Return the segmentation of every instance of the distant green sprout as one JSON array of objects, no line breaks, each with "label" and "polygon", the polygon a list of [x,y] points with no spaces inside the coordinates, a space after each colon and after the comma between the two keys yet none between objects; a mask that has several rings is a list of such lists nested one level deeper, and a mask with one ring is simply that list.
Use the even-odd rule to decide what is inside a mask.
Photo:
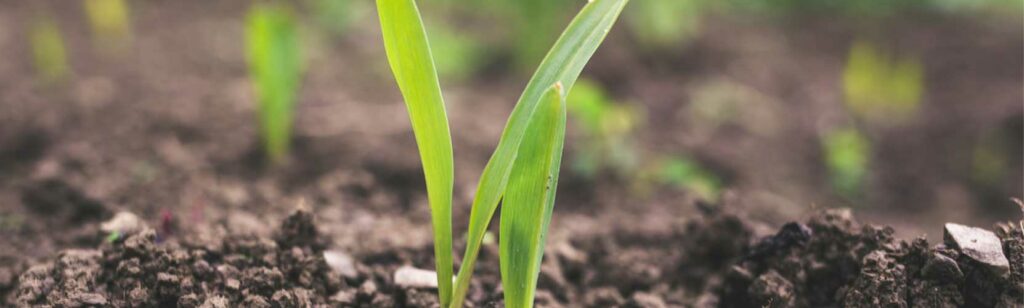
[{"label": "distant green sprout", "polygon": [[862,191],[868,167],[871,150],[870,141],[857,129],[851,127],[834,130],[823,137],[823,147],[833,189],[845,197],[858,197]]},{"label": "distant green sprout", "polygon": [[608,96],[600,86],[592,81],[584,79],[579,81],[567,97],[567,106],[570,117],[576,121],[576,126],[582,136],[581,145],[582,149],[576,152],[574,159],[574,169],[585,176],[592,177],[602,170],[609,170],[617,174],[628,176],[637,168],[638,155],[631,141],[632,134],[636,127],[641,113],[632,106],[618,103]]},{"label": "distant green sprout", "polygon": [[30,36],[34,65],[38,79],[45,83],[52,83],[60,80],[66,77],[69,73],[66,51],[63,37],[59,29],[53,19],[48,15],[38,15],[32,23]]},{"label": "distant green sprout", "polygon": [[553,208],[564,140],[565,118],[565,96],[620,14],[627,0],[595,0],[588,3],[573,20],[544,59],[513,109],[497,147],[481,176],[472,207],[465,254],[454,285],[452,281],[452,225],[451,208],[454,167],[448,121],[433,59],[421,17],[414,0],[377,0],[385,50],[395,78],[405,100],[422,161],[431,211],[440,302],[442,307],[461,307],[464,301],[480,246],[486,235],[489,223],[501,200],[502,208],[499,247],[506,307],[532,307],[545,239]]},{"label": "distant green sprout", "polygon": [[295,100],[300,83],[302,67],[299,36],[292,11],[284,5],[264,4],[256,4],[250,9],[246,21],[246,50],[249,68],[250,78],[255,88],[258,99],[260,131],[265,152],[271,162],[279,164],[286,160],[290,144]]},{"label": "distant green sprout", "polygon": [[90,27],[98,45],[103,49],[116,50],[121,50],[127,47],[131,40],[132,34],[129,17],[130,14],[128,5],[122,0],[85,0],[85,9]]},{"label": "distant green sprout", "polygon": [[631,32],[642,46],[648,48],[664,48],[671,47],[691,38],[698,33],[702,15],[710,4],[705,0],[638,0],[628,12],[625,20],[631,28]]},{"label": "distant green sprout", "polygon": [[316,22],[335,35],[341,35],[347,32],[360,17],[360,15],[365,9],[366,4],[362,1],[348,0],[308,0],[309,4],[312,9],[310,10]]},{"label": "distant green sprout", "polygon": [[871,121],[901,121],[915,114],[919,107],[924,86],[923,70],[920,63],[914,59],[897,59],[886,56],[869,43],[859,41],[854,43],[843,72],[843,87],[846,106],[859,118]]},{"label": "distant green sprout", "polygon": [[696,161],[684,156],[677,156],[663,159],[658,165],[656,176],[657,180],[663,183],[685,188],[689,191],[706,200],[713,202],[717,201],[720,195],[722,184],[722,180],[713,172],[703,167]]},{"label": "distant green sprout", "polygon": [[513,58],[515,62],[515,68],[525,70],[533,66],[543,57],[547,47],[555,38],[556,31],[558,27],[557,19],[564,14],[569,7],[569,1],[535,0],[517,0],[515,1],[499,1],[498,3],[508,5],[501,11],[511,18],[512,40],[515,44]]},{"label": "distant green sprout", "polygon": [[429,36],[432,38],[431,50],[436,60],[436,65],[437,71],[441,78],[456,81],[461,81],[470,77],[480,66],[483,60],[484,52],[482,44],[470,37],[458,33],[450,26],[434,27],[428,29]]},{"label": "distant green sprout", "polygon": [[1011,168],[1007,153],[1011,147],[1005,142],[1008,138],[997,132],[986,134],[980,137],[974,146],[971,152],[971,178],[977,182],[986,185],[996,185],[1005,179],[1008,172]]}]

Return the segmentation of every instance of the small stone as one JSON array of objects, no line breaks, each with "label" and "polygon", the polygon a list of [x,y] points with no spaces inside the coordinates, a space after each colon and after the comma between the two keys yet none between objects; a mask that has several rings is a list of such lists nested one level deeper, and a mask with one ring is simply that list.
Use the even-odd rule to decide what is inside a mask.
[{"label": "small stone", "polygon": [[336,250],[330,250],[323,253],[324,258],[329,267],[344,278],[356,278],[358,274],[354,260],[351,256],[344,252]]},{"label": "small stone", "polygon": [[394,283],[400,287],[421,288],[437,288],[437,273],[433,271],[425,270],[409,266],[402,266],[394,272]]},{"label": "small stone", "polygon": [[222,296],[216,295],[218,296],[211,296],[206,299],[200,307],[201,308],[225,308],[230,307],[228,299]]},{"label": "small stone", "polygon": [[652,294],[644,292],[637,292],[632,295],[627,303],[622,307],[635,308],[663,308],[667,307],[662,298]]},{"label": "small stone", "polygon": [[617,307],[623,304],[625,301],[617,289],[610,287],[600,287],[586,293],[584,301],[584,304],[589,307]]},{"label": "small stone", "polygon": [[356,290],[352,289],[348,289],[339,291],[330,297],[330,302],[335,304],[342,305],[351,305],[356,303],[357,294]]},{"label": "small stone", "polygon": [[376,293],[378,289],[376,283],[372,279],[368,279],[363,283],[360,286],[358,290],[358,294],[362,296],[368,296],[366,297],[372,296]]},{"label": "small stone", "polygon": [[1009,262],[1003,253],[1001,240],[992,232],[984,229],[972,227],[951,223],[945,224],[945,234],[944,238],[947,244],[958,249],[965,256],[977,262],[990,270],[996,275],[1001,276],[1009,272]]},{"label": "small stone", "polygon": [[145,229],[147,224],[144,222],[135,215],[129,212],[122,211],[117,213],[108,221],[101,223],[100,230],[108,234],[117,232],[123,235],[129,235],[137,233]]},{"label": "small stone", "polygon": [[965,277],[955,260],[943,254],[935,252],[929,256],[922,269],[922,273],[926,278],[944,282],[955,283],[960,281]]}]

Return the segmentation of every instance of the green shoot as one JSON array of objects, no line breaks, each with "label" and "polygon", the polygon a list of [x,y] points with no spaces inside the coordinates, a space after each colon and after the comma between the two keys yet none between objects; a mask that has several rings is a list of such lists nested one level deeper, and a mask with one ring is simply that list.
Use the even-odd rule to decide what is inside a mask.
[{"label": "green shoot", "polygon": [[846,105],[856,116],[868,120],[899,121],[915,114],[920,104],[924,86],[923,75],[921,64],[915,59],[894,59],[883,54],[871,45],[865,42],[856,42],[850,52],[843,74],[843,87]]},{"label": "green shoot", "polygon": [[509,181],[501,209],[499,253],[505,302],[506,307],[532,307],[540,267],[543,257],[546,236],[552,213],[565,134],[565,107],[561,84],[556,84],[544,96],[534,116],[527,128],[526,137],[521,144]]},{"label": "green shoot", "polygon": [[452,253],[451,208],[454,171],[453,156],[447,117],[437,75],[423,23],[414,0],[377,0],[385,49],[396,80],[405,100],[418,146],[425,175],[435,241],[435,258],[438,275],[439,297],[443,308],[451,302],[453,267]]},{"label": "green shoot", "polygon": [[663,48],[672,46],[697,35],[704,12],[708,10],[711,4],[703,0],[643,0],[634,3],[626,18],[632,33],[643,47]]},{"label": "green shoot", "polygon": [[719,199],[722,184],[720,179],[712,172],[706,169],[697,162],[686,157],[680,156],[665,159],[660,162],[656,176],[659,182],[673,185],[685,188],[706,200],[714,202]]},{"label": "green shoot", "polygon": [[287,157],[291,134],[293,107],[301,76],[301,62],[298,35],[292,11],[284,6],[264,4],[257,4],[250,9],[246,21],[246,48],[251,80],[255,88],[259,105],[259,114],[260,130],[265,152],[271,162],[279,164],[284,162]]},{"label": "green shoot", "polygon": [[612,27],[628,0],[596,0],[588,3],[573,20],[554,45],[536,71],[513,109],[498,145],[481,176],[471,211],[466,249],[456,282],[453,307],[461,307],[462,301],[467,292],[482,238],[505,190],[517,150],[525,132],[526,127],[543,95],[552,84],[561,83],[566,90],[570,90],[583,68]]},{"label": "green shoot", "polygon": [[[521,260],[533,259],[538,265],[543,249],[536,244],[543,243],[554,198],[554,191],[564,135],[564,91],[571,87],[620,14],[627,0],[596,0],[588,3],[571,23],[542,62],[512,111],[497,147],[481,176],[471,211],[466,250],[454,287],[450,287],[451,250],[451,205],[452,173],[450,137],[436,72],[423,23],[414,0],[377,0],[384,43],[393,73],[408,107],[424,167],[435,232],[435,251],[438,270],[439,295],[442,307],[462,307],[481,243],[500,200],[509,192],[514,204],[539,205],[530,201],[540,200],[544,204],[543,217],[531,216],[529,221],[542,222],[540,229],[533,225],[526,234],[539,234],[539,238],[516,246],[533,248],[510,251]],[[526,307],[532,305],[533,284],[526,283],[516,299]],[[542,162],[530,161],[515,167],[520,151],[527,153],[523,160],[539,156]],[[527,272],[534,277],[504,276],[524,282],[535,281],[538,271]],[[527,134],[527,130],[555,130],[553,134]],[[509,214],[509,224],[522,225],[517,215]],[[505,191],[512,177],[516,178],[511,191]],[[543,190],[532,189],[540,183],[545,185]],[[515,267],[533,265],[527,263],[516,263]],[[552,103],[561,111],[552,113]],[[511,262],[504,257],[502,262]]]},{"label": "green shoot", "polygon": [[92,32],[95,37],[97,44],[105,49],[119,50],[125,48],[130,41],[132,33],[131,33],[129,17],[129,9],[124,0],[85,0],[85,9]]},{"label": "green shoot", "polygon": [[632,134],[643,114],[634,106],[616,102],[595,82],[585,79],[579,81],[566,98],[568,115],[578,123],[574,126],[581,134],[580,149],[575,152],[573,170],[591,179],[601,171],[610,171],[619,176],[631,176],[637,168],[639,154],[631,144]]},{"label": "green shoot", "polygon": [[30,34],[31,45],[35,69],[37,73],[39,80],[45,83],[50,83],[55,82],[67,76],[69,70],[63,36],[53,19],[47,15],[40,15],[33,21]]},{"label": "green shoot", "polygon": [[823,145],[826,158],[826,162],[830,175],[833,188],[842,195],[848,197],[855,197],[862,191],[864,179],[867,171],[870,152],[870,144],[867,138],[854,128],[845,128],[828,133],[824,138]]}]

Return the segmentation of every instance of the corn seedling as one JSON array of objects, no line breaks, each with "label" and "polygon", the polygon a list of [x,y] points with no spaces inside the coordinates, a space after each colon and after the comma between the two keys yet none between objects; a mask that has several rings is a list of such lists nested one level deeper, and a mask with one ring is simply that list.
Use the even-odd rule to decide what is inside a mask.
[{"label": "corn seedling", "polygon": [[32,23],[30,36],[34,67],[36,71],[38,79],[45,83],[52,83],[62,79],[67,76],[69,71],[64,40],[62,35],[54,20],[48,15],[38,15]]},{"label": "corn seedling", "polygon": [[859,118],[871,121],[899,121],[915,114],[920,104],[924,86],[922,67],[916,59],[903,59],[888,57],[866,42],[856,42],[849,53],[849,57],[843,72],[843,87],[846,106]]},{"label": "corn seedling", "polygon": [[677,156],[663,159],[657,165],[655,178],[658,182],[684,188],[702,198],[713,202],[718,200],[722,185],[722,181],[716,174],[705,168],[696,161],[684,156]]},{"label": "corn seedling", "polygon": [[302,65],[297,27],[291,10],[283,5],[257,4],[249,11],[246,21],[246,48],[250,77],[256,91],[259,107],[259,115],[260,131],[265,152],[269,160],[274,163],[281,163],[286,159],[290,143],[294,102],[301,78]]},{"label": "corn seedling", "polygon": [[107,50],[120,50],[126,48],[130,41],[132,36],[129,17],[129,8],[124,0],[86,0],[84,3],[88,21],[98,47]]},{"label": "corn seedling", "polygon": [[631,143],[631,137],[642,115],[635,107],[613,101],[598,84],[585,79],[579,81],[567,98],[567,108],[569,115],[576,123],[575,127],[581,136],[581,149],[575,152],[573,169],[583,175],[589,177],[595,176],[601,171],[610,171],[617,175],[629,176],[637,169],[638,155]]},{"label": "corn seedling", "polygon": [[500,201],[504,198],[501,220],[500,258],[506,303],[509,307],[531,307],[546,233],[552,211],[564,138],[565,96],[620,14],[627,0],[596,0],[587,4],[573,20],[542,62],[513,109],[496,149],[482,174],[472,206],[465,254],[454,285],[452,281],[451,231],[451,207],[454,166],[447,118],[432,54],[420,14],[414,0],[377,0],[385,50],[396,81],[405,100],[422,161],[431,211],[435,242],[435,257],[438,275],[439,297],[442,307],[462,307],[481,243]]},{"label": "corn seedling", "polygon": [[644,0],[635,2],[625,18],[632,31],[631,32],[642,46],[650,48],[662,48],[671,47],[694,36],[698,33],[702,15],[709,5],[706,0],[675,0],[671,1],[659,0]]},{"label": "corn seedling", "polygon": [[848,197],[857,197],[862,190],[869,162],[870,148],[870,142],[861,132],[854,128],[843,128],[828,133],[824,136],[823,147],[832,185],[834,189],[842,195]]},{"label": "corn seedling", "polygon": [[367,9],[367,4],[361,1],[345,0],[309,0],[310,11],[318,24],[335,35],[341,35],[347,32],[353,25],[356,21],[360,20]]}]

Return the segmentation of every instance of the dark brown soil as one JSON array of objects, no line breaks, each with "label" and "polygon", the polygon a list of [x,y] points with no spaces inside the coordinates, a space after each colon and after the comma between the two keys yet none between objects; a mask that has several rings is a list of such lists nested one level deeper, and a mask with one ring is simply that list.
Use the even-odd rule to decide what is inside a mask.
[{"label": "dark brown soil", "polygon": [[[1000,272],[967,256],[950,240],[931,247],[923,238],[908,242],[894,238],[892,228],[856,223],[849,210],[825,210],[804,223],[789,222],[772,235],[757,237],[758,223],[716,207],[702,206],[703,216],[682,224],[670,233],[613,232],[614,236],[587,237],[550,247],[543,266],[537,300],[540,307],[1019,307],[1024,299],[1024,235],[1018,224],[1001,224],[995,228],[1002,244],[998,253],[1009,259],[1009,269]],[[216,238],[187,235],[179,242],[164,241],[162,232],[152,229],[108,240],[96,249],[73,249],[60,252],[54,260],[33,266],[21,273],[7,295],[7,303],[15,306],[112,307],[430,307],[438,305],[433,289],[396,285],[392,277],[399,266],[430,261],[430,248],[359,256],[352,264],[332,268],[325,259],[326,239],[321,236],[309,211],[299,210],[285,219],[271,237],[228,235]],[[484,246],[478,275],[470,299],[479,306],[502,306],[495,246]]]}]

